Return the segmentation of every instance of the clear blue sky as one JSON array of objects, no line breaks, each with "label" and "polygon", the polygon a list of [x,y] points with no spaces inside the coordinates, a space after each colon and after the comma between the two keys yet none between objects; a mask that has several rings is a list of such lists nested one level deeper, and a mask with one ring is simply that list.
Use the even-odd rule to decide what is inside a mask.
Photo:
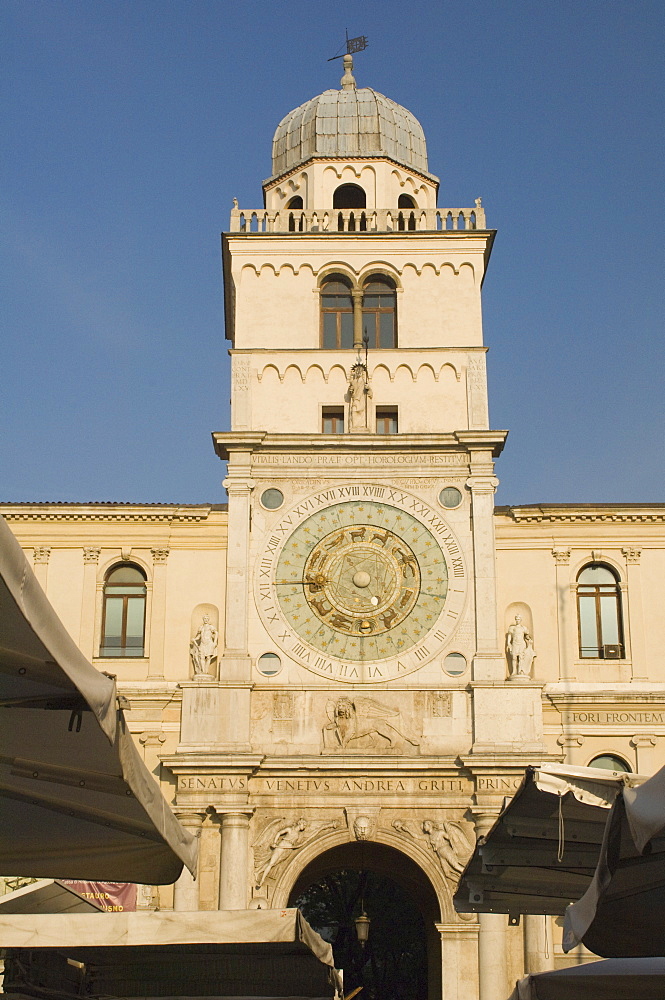
[{"label": "clear blue sky", "polygon": [[485,334],[489,355],[491,425],[511,432],[498,466],[500,503],[551,501],[659,501],[664,493],[663,397],[663,38],[665,3],[648,0],[472,0],[453,2],[266,0],[1,0],[0,53],[3,74],[2,321],[0,500],[221,501],[223,468],[211,449],[210,432],[228,427],[229,376],[223,327],[219,232],[226,228],[233,195],[247,208],[261,205],[261,180],[270,174],[271,139],[276,124],[292,107],[339,82],[340,62],[327,63],[348,33],[368,35],[371,47],[355,60],[358,86],[370,86],[409,108],[425,126],[431,171],[441,178],[439,205],[469,205],[481,194],[490,226],[499,230],[484,293]]}]

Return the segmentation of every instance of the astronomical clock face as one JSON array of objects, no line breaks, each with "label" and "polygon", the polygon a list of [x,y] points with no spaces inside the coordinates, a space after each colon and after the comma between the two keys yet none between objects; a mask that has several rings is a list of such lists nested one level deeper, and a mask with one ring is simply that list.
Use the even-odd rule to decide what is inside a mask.
[{"label": "astronomical clock face", "polygon": [[466,587],[465,570],[460,548],[442,516],[420,500],[400,490],[363,484],[332,488],[304,500],[275,524],[257,563],[257,605],[263,621],[275,642],[291,657],[316,672],[340,681],[384,681],[413,671],[436,655],[450,638],[463,609]]}]

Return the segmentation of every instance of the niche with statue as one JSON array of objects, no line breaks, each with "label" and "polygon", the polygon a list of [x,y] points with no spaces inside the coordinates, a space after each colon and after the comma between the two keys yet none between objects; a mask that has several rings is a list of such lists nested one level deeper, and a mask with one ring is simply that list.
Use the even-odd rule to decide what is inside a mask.
[{"label": "niche with statue", "polygon": [[217,661],[219,634],[219,613],[217,607],[212,604],[203,603],[196,606],[192,613],[190,632],[189,654],[193,678],[217,678]]}]

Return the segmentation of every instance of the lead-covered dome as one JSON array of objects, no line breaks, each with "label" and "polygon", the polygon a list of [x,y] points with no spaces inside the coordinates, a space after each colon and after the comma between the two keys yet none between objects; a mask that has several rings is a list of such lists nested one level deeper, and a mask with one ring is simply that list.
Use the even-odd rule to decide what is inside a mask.
[{"label": "lead-covered dome", "polygon": [[400,105],[370,88],[355,88],[349,65],[340,90],[328,90],[308,101],[289,113],[278,125],[273,140],[272,164],[274,177],[284,173],[313,157],[370,157],[385,156],[419,173],[428,173],[428,166],[425,137],[422,127],[413,114]]}]

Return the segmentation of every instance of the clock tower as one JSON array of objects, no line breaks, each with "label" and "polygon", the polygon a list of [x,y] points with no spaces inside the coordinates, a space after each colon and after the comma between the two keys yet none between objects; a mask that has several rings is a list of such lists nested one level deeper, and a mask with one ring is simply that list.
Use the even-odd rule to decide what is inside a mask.
[{"label": "clock tower", "polygon": [[[228,463],[228,541],[224,643],[217,677],[201,675],[184,684],[178,771],[209,775],[214,795],[179,782],[178,808],[214,808],[221,817],[220,907],[286,906],[312,866],[339,850],[340,865],[353,867],[352,845],[362,839],[417,866],[439,911],[431,930],[442,959],[430,964],[430,995],[444,986],[455,997],[477,996],[460,969],[479,954],[487,969],[501,959],[502,931],[462,921],[451,907],[451,891],[476,833],[490,824],[507,789],[487,775],[515,776],[542,751],[539,686],[528,677],[510,678],[497,620],[493,500],[495,463],[507,434],[489,427],[481,291],[494,239],[479,197],[472,208],[437,208],[439,181],[429,170],[424,132],[412,113],[370,88],[357,88],[348,55],[340,89],[328,90],[287,114],[273,138],[272,175],[263,183],[264,209],[234,208],[222,239],[226,326],[232,366],[231,431],[213,434],[216,453]],[[458,832],[445,861],[440,831]]]}]

